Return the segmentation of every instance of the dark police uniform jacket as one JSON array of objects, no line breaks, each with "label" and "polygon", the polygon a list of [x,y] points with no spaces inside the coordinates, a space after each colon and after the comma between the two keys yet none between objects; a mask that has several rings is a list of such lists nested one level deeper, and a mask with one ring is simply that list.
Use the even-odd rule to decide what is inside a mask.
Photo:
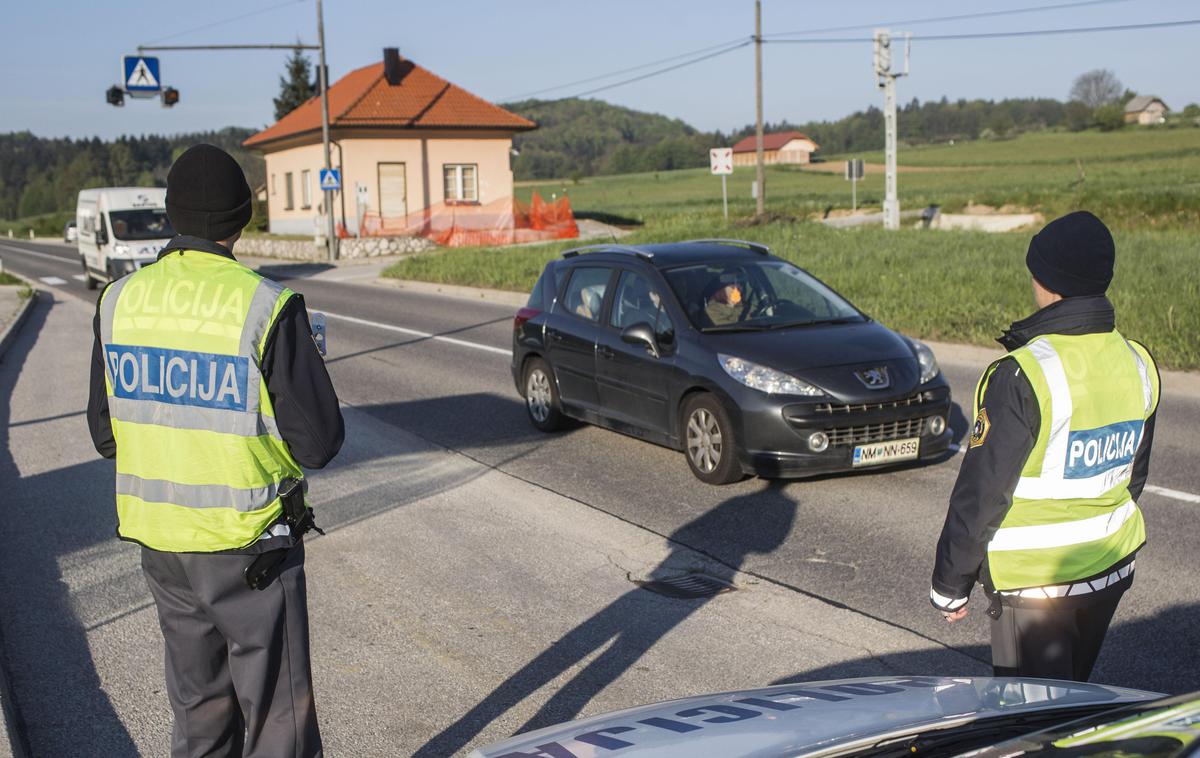
[{"label": "dark police uniform jacket", "polygon": [[[931,587],[941,596],[953,599],[967,598],[977,580],[991,597],[995,590],[987,569],[987,546],[1008,511],[1025,462],[1034,447],[1040,427],[1040,410],[1032,387],[1013,358],[1003,358],[991,376],[977,407],[987,409],[988,427],[983,443],[969,445],[951,496],[947,515],[937,547]],[[998,341],[1010,352],[1045,334],[1078,335],[1109,332],[1115,328],[1114,307],[1105,295],[1063,299],[1012,325]],[[1122,592],[1132,583],[1132,570],[1126,578],[1093,593],[1047,601],[1001,594],[1000,600],[1007,605],[1034,605],[1052,602],[1059,606],[1095,603],[1115,592]],[[1129,490],[1131,498],[1138,501],[1147,479],[1156,412],[1145,421],[1143,437],[1135,455]],[[1133,555],[1104,570],[1106,575],[1119,569],[1134,559]],[[937,609],[950,611],[934,602]]]}]

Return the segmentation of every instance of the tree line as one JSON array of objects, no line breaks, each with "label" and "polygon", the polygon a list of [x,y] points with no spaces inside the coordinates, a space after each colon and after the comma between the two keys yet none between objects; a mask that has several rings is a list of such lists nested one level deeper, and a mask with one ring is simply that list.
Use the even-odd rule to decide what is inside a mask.
[{"label": "tree line", "polygon": [[242,148],[241,142],[257,130],[227,126],[222,130],[165,136],[149,135],[120,137],[108,142],[95,137],[79,139],[38,137],[28,132],[0,134],[0,218],[11,219],[74,210],[79,189],[103,186],[165,186],[166,175],[173,160],[186,148],[199,142],[215,144],[230,152],[244,168],[252,187],[264,182],[264,163],[261,157]]}]

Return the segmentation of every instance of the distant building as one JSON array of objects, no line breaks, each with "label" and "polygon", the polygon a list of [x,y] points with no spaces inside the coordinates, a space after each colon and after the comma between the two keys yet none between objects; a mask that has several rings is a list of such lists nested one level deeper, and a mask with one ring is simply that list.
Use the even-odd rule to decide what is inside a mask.
[{"label": "distant building", "polygon": [[[799,131],[788,131],[764,135],[764,161],[766,165],[779,164],[806,164],[810,162],[811,156],[819,147],[814,141]],[[756,136],[751,136],[737,142],[733,147],[733,162],[735,166],[750,166],[756,164]]]},{"label": "distant building", "polygon": [[[328,95],[333,167],[341,169],[342,192],[334,192],[334,212],[337,223],[351,235],[357,232],[361,212],[366,226],[408,228],[415,215],[450,206],[459,217],[485,212],[484,206],[500,207],[511,216],[513,182],[510,157],[513,133],[535,129],[536,124],[473,95],[399,55],[397,48],[384,48],[383,60],[348,73],[330,87]],[[319,170],[324,166],[320,97],[314,97],[269,127],[245,140],[244,146],[262,151],[266,162],[269,229],[272,234],[310,234],[321,229],[323,195],[319,185]]]},{"label": "distant building", "polygon": [[1163,101],[1157,97],[1145,95],[1134,96],[1125,106],[1124,113],[1124,123],[1136,123],[1145,125],[1165,123],[1165,115],[1169,109]]}]

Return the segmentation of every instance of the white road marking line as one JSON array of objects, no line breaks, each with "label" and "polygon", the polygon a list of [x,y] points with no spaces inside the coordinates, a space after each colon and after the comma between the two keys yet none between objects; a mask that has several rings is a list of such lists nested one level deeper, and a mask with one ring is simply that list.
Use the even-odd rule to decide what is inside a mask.
[{"label": "white road marking line", "polygon": [[40,281],[46,284],[58,286],[59,285],[63,285],[67,283],[64,279],[54,276],[48,276],[44,277],[40,277]]},{"label": "white road marking line", "polygon": [[58,263],[68,264],[73,262],[66,258],[41,252],[15,247],[8,245],[0,245],[0,247],[13,252],[49,259]]},{"label": "white road marking line", "polygon": [[326,317],[400,333],[422,338],[440,341],[461,346],[511,357],[511,350],[499,348],[478,343],[392,325],[324,311],[316,311],[323,312]]},{"label": "white road marking line", "polygon": [[1145,491],[1150,492],[1165,497],[1191,503],[1200,504],[1200,495],[1185,492],[1158,486],[1146,484],[1144,488]]},{"label": "white road marking line", "polygon": [[76,274],[72,276],[72,279],[82,282],[86,281],[87,276],[83,274]]}]

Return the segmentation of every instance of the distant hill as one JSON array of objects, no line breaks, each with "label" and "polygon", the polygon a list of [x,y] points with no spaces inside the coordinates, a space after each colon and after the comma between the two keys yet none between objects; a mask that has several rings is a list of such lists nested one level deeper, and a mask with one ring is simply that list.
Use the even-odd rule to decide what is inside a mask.
[{"label": "distant hill", "polygon": [[675,169],[707,165],[712,137],[697,130],[681,120],[613,105],[599,100],[566,99],[554,101],[527,100],[503,105],[506,109],[539,123],[539,129],[515,136],[514,146],[519,152],[513,163],[516,179],[553,178]]}]

